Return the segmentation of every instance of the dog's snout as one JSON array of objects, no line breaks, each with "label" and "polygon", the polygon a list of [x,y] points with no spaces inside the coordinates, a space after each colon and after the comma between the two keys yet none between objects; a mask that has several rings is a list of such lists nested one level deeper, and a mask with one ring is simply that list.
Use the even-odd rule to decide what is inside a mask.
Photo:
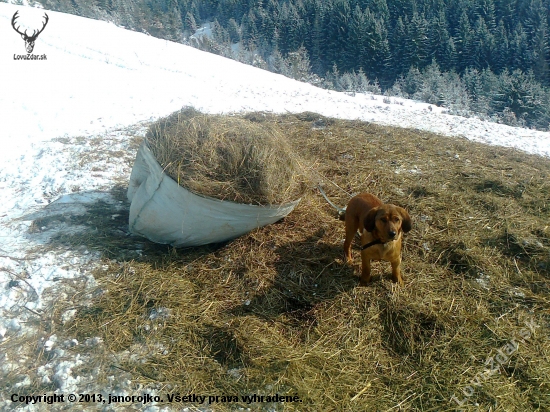
[{"label": "dog's snout", "polygon": [[394,238],[396,234],[396,232],[392,230],[390,231],[389,232],[389,236],[392,238]]}]

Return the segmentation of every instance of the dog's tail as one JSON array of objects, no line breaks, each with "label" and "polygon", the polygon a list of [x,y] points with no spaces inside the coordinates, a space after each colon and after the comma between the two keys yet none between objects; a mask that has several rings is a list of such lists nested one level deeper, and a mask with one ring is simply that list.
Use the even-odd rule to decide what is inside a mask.
[{"label": "dog's tail", "polygon": [[345,220],[345,216],[346,208],[341,208],[335,205],[328,197],[322,188],[320,184],[319,183],[318,188],[320,192],[325,199],[338,213],[338,217],[341,221]]}]

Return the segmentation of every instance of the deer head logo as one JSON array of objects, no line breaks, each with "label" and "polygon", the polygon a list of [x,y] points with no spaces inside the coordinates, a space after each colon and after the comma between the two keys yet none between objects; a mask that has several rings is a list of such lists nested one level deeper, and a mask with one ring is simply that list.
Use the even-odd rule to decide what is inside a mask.
[{"label": "deer head logo", "polygon": [[18,17],[18,11],[16,11],[13,16],[11,22],[12,26],[17,33],[19,33],[24,40],[27,53],[31,54],[34,48],[35,42],[39,34],[43,31],[47,24],[49,19],[48,14],[44,13],[45,20],[41,29],[39,30],[33,30],[33,34],[29,36],[26,29],[25,32],[18,31],[20,26],[16,28],[15,24]]}]

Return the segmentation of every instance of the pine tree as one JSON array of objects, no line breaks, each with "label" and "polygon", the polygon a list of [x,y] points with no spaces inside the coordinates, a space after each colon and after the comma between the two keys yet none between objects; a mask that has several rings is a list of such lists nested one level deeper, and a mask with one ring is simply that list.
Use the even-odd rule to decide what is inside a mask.
[{"label": "pine tree", "polygon": [[531,62],[529,66],[532,68],[536,77],[545,84],[549,84],[549,45],[548,14],[545,9],[541,0],[531,0],[526,12],[524,25],[530,46]]},{"label": "pine tree", "polygon": [[311,74],[311,67],[309,62],[309,58],[306,49],[302,47],[297,50],[288,54],[287,61],[291,71],[291,77],[295,79],[303,82],[307,81]]},{"label": "pine tree", "polygon": [[371,14],[371,15],[374,20],[373,35],[373,39],[370,43],[372,57],[371,58],[372,63],[370,73],[371,78],[376,78],[381,79],[389,86],[388,76],[387,74],[389,70],[391,59],[391,54],[388,37],[388,33],[383,20],[377,18]]},{"label": "pine tree", "polygon": [[270,71],[290,77],[291,71],[286,61],[283,57],[281,53],[276,49],[272,54],[268,62],[268,66]]},{"label": "pine tree", "polygon": [[458,74],[451,72],[442,73],[439,93],[442,104],[442,106],[448,108],[449,113],[459,115],[468,115],[471,109],[471,102],[464,83]]},{"label": "pine tree", "polygon": [[428,23],[423,15],[422,15],[414,11],[413,16],[407,29],[409,34],[408,37],[410,41],[407,52],[408,52],[410,64],[416,67],[421,68],[427,64],[429,55]]},{"label": "pine tree", "polygon": [[493,36],[488,29],[484,19],[480,16],[477,21],[474,28],[474,35],[472,41],[473,49],[472,66],[480,70],[493,66],[493,61],[495,54],[495,45]]},{"label": "pine tree", "polygon": [[502,21],[506,29],[507,33],[512,33],[515,28],[516,24],[515,22],[517,17],[516,14],[516,6],[517,0],[496,0],[495,3],[496,15],[497,21]]},{"label": "pine tree", "polygon": [[364,14],[357,4],[349,20],[348,37],[346,43],[346,47],[343,51],[343,55],[344,59],[341,68],[345,71],[350,71],[354,69],[369,67],[370,63],[367,49],[367,31],[368,31],[366,19]]},{"label": "pine tree", "polygon": [[483,79],[488,76],[482,76],[480,72],[476,69],[467,68],[462,77],[466,90],[470,100],[470,106],[473,111],[480,114],[486,114],[490,112],[490,99],[484,87],[489,84]]},{"label": "pine tree", "polygon": [[445,15],[443,11],[440,11],[437,16],[434,16],[431,21],[429,27],[429,35],[430,53],[431,57],[435,59],[443,69],[445,71],[452,69],[453,65],[453,52],[451,44],[450,43],[451,38],[447,29],[447,24]]},{"label": "pine tree", "polygon": [[458,37],[456,42],[457,52],[457,68],[459,72],[463,72],[467,67],[472,67],[474,63],[472,41],[473,43],[472,34],[472,30],[470,24],[469,19],[465,11],[464,11],[461,16],[459,24],[459,28]]},{"label": "pine tree", "polygon": [[325,47],[325,39],[323,35],[323,9],[320,7],[315,7],[313,22],[311,29],[311,49],[312,68],[315,73],[320,74],[324,72],[323,56],[326,54],[324,53]]},{"label": "pine tree", "polygon": [[248,48],[250,50],[254,49],[257,45],[258,35],[258,30],[256,18],[255,13],[251,9],[243,18],[241,25],[242,40]]},{"label": "pine tree", "polygon": [[494,72],[498,74],[502,72],[507,66],[510,60],[510,54],[508,36],[503,21],[501,20],[498,25],[495,34],[495,52],[491,68]]},{"label": "pine tree", "polygon": [[296,51],[303,45],[306,34],[306,30],[304,22],[299,13],[297,8],[291,3],[289,9],[289,15],[288,46],[290,51]]},{"label": "pine tree", "polygon": [[407,17],[405,17],[405,21],[400,17],[399,17],[396,24],[390,39],[391,59],[391,68],[392,66],[391,74],[394,79],[404,74],[410,68],[411,64],[410,55],[407,49],[410,42],[405,24],[409,22]]},{"label": "pine tree", "polygon": [[296,10],[291,8],[287,3],[283,3],[280,10],[278,22],[278,34],[279,36],[278,47],[282,54],[285,55],[294,50],[299,46],[296,42],[296,18],[297,20]]},{"label": "pine tree", "polygon": [[187,12],[184,24],[184,28],[188,30],[192,33],[193,33],[197,30],[198,26],[194,17],[192,13],[191,12]]},{"label": "pine tree", "polygon": [[476,6],[476,17],[483,19],[484,22],[487,28],[490,33],[494,33],[496,26],[495,5],[493,0],[478,0]]},{"label": "pine tree", "polygon": [[326,73],[325,78],[325,83],[328,88],[333,89],[337,91],[344,91],[344,90],[341,83],[341,77],[338,68],[336,64],[333,64],[332,69],[332,71]]},{"label": "pine tree", "polygon": [[548,104],[548,92],[543,90],[539,83],[535,79],[533,74],[524,74],[521,70],[516,70],[510,73],[506,70],[499,77],[498,89],[494,95],[492,103],[495,110],[503,112],[508,109],[512,112],[519,121],[523,121],[528,125],[534,125],[540,128],[548,128],[549,115]]},{"label": "pine tree", "polygon": [[241,41],[240,30],[239,24],[232,18],[230,18],[227,25],[227,28],[230,40],[233,43],[237,43]]},{"label": "pine tree", "polygon": [[212,21],[211,27],[212,35],[214,41],[218,44],[222,46],[229,47],[230,43],[230,39],[229,32],[221,26],[217,20],[216,18],[213,23]]},{"label": "pine tree", "polygon": [[[380,20],[384,22],[384,24],[388,24],[390,20],[390,14],[388,6],[386,0],[372,0],[368,2],[368,7],[374,15],[376,19]],[[394,0],[389,0],[392,1]]]},{"label": "pine tree", "polygon": [[403,77],[403,81],[401,83],[401,88],[406,97],[412,98],[420,89],[422,87],[423,81],[422,77],[423,77],[418,68],[414,67],[411,67],[407,74]]},{"label": "pine tree", "polygon": [[327,10],[327,15],[331,17],[327,19],[327,23],[325,27],[325,37],[326,59],[328,64],[332,65],[338,62],[341,65],[350,65],[341,61],[341,56],[342,50],[345,50],[347,46],[346,43],[348,38],[349,22],[351,14],[350,4],[348,0],[334,0],[329,6]]},{"label": "pine tree", "polygon": [[529,46],[528,37],[522,25],[518,24],[510,42],[511,54],[511,60],[508,67],[514,70],[518,69],[524,72],[528,71],[531,62],[529,50]]},{"label": "pine tree", "polygon": [[400,17],[404,20],[405,16],[412,20],[413,13],[417,11],[416,0],[390,0],[388,7],[390,18],[391,23],[397,22]]},{"label": "pine tree", "polygon": [[413,95],[413,98],[438,106],[442,106],[443,100],[441,94],[442,75],[436,62],[432,61],[430,65],[426,67],[422,74],[420,76],[420,81],[416,91]]},{"label": "pine tree", "polygon": [[356,76],[356,88],[357,92],[361,93],[365,93],[371,91],[372,87],[367,77],[361,68],[359,70]]}]

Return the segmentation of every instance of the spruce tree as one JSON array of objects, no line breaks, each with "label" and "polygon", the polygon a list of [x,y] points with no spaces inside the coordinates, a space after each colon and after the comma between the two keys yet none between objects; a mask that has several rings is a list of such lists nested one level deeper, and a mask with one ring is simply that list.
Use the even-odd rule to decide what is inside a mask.
[{"label": "spruce tree", "polygon": [[437,16],[433,17],[429,25],[429,39],[430,57],[434,58],[445,71],[453,69],[453,50],[450,42],[451,38],[447,29],[447,24],[445,15],[443,11],[440,11]]},{"label": "spruce tree", "polygon": [[499,74],[506,68],[510,61],[510,51],[508,37],[503,21],[501,20],[498,25],[495,34],[495,56],[494,56],[491,68],[495,73]]},{"label": "spruce tree", "polygon": [[495,45],[493,36],[488,29],[484,19],[480,15],[474,27],[474,34],[472,40],[473,53],[471,66],[481,70],[493,66],[493,60],[495,56]]},{"label": "spruce tree", "polygon": [[408,51],[408,44],[410,43],[409,34],[404,23],[408,23],[408,18],[403,19],[399,17],[390,38],[391,58],[391,68],[392,66],[391,74],[394,79],[405,73],[411,67],[411,57]]},{"label": "spruce tree", "polygon": [[472,31],[467,13],[464,10],[460,18],[458,36],[456,41],[457,53],[457,68],[459,72],[463,72],[468,67],[474,66],[473,45]]},{"label": "spruce tree", "polygon": [[410,64],[416,67],[421,68],[428,64],[429,52],[428,23],[423,15],[416,12],[415,11],[408,27],[408,39],[410,42],[408,45],[408,50],[406,51],[409,55]]}]

